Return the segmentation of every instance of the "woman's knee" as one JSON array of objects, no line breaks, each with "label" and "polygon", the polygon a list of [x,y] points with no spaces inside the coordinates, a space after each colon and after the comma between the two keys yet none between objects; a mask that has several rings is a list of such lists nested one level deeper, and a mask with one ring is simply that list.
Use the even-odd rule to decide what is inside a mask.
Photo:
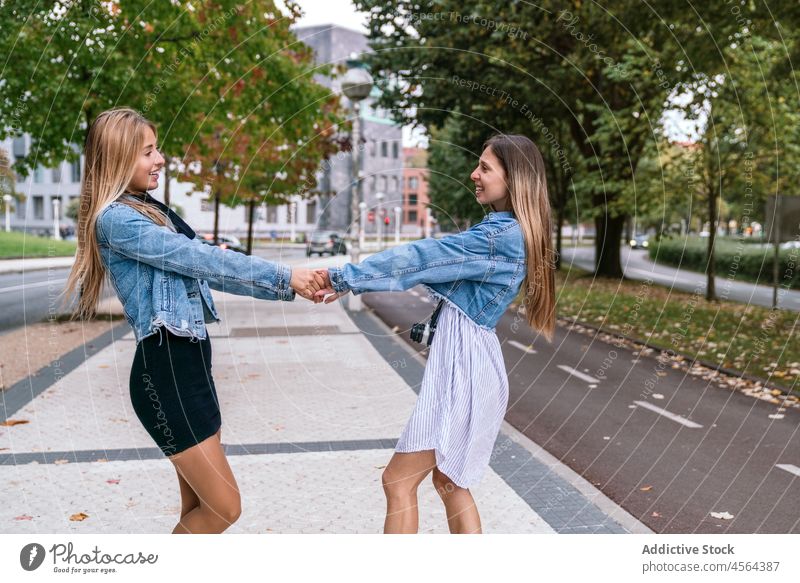
[{"label": "woman's knee", "polygon": [[226,526],[230,526],[238,520],[241,515],[242,510],[241,503],[241,498],[238,494],[227,496],[223,499],[215,501],[207,505],[202,504],[213,517],[221,522]]},{"label": "woman's knee", "polygon": [[398,498],[410,496],[416,492],[417,488],[417,483],[408,476],[405,476],[388,468],[382,473],[382,485],[387,498]]},{"label": "woman's knee", "polygon": [[457,490],[458,486],[446,475],[437,468],[434,468],[432,475],[432,482],[437,492],[440,496],[444,496]]}]

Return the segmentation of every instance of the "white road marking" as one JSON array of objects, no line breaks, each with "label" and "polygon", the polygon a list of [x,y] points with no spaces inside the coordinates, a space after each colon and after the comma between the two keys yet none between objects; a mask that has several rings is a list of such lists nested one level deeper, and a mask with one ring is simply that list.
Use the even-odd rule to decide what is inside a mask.
[{"label": "white road marking", "polygon": [[57,279],[59,280],[54,280],[32,283],[17,285],[4,288],[0,288],[0,293],[4,293],[40,287],[47,286],[64,283],[68,280],[64,279]]},{"label": "white road marking", "polygon": [[531,354],[535,354],[538,352],[529,345],[525,345],[517,341],[513,340],[509,340],[508,343],[513,346],[527,353]]},{"label": "white road marking", "polygon": [[702,428],[703,426],[678,415],[672,413],[645,401],[634,401],[634,404],[643,407],[668,418],[689,428]]},{"label": "white road marking", "polygon": [[776,464],[776,467],[800,477],[800,467],[790,464]]},{"label": "white road marking", "polygon": [[565,365],[558,365],[558,367],[566,372],[583,380],[589,383],[598,383],[601,381],[593,377],[585,374],[575,369]]}]

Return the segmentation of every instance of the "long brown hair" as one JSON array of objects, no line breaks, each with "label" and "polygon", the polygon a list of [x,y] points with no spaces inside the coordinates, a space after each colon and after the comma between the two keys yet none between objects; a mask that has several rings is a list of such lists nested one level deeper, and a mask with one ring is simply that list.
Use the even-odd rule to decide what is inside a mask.
[{"label": "long brown hair", "polygon": [[506,174],[506,180],[511,208],[521,227],[525,244],[527,263],[527,273],[523,282],[525,315],[529,324],[544,335],[548,342],[552,342],[556,321],[555,264],[552,243],[552,223],[544,161],[536,145],[526,135],[498,134],[488,139],[484,144],[484,149],[489,148],[500,161]]},{"label": "long brown hair", "polygon": [[[100,114],[92,124],[88,132],[85,145],[77,234],[78,242],[76,257],[63,294],[65,302],[75,291],[79,290],[78,300],[73,310],[72,319],[94,317],[106,275],[97,244],[95,228],[97,217],[108,205],[117,200],[124,194],[134,175],[136,162],[144,145],[145,131],[148,127],[157,135],[156,126],[133,109],[123,107],[109,110]],[[132,197],[126,197],[120,201],[130,205],[159,225],[167,224],[164,215],[153,207]]]}]

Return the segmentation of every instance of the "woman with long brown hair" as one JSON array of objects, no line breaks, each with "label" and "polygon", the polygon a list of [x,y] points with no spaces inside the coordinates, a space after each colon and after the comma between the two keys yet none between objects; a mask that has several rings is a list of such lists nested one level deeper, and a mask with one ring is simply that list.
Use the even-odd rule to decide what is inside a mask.
[{"label": "woman with long brown hair", "polygon": [[275,263],[202,243],[189,226],[173,211],[147,193],[156,187],[164,159],[157,149],[155,125],[130,108],[118,108],[101,113],[89,128],[84,151],[85,158],[78,224],[78,252],[64,292],[68,299],[78,292],[74,317],[93,316],[105,281],[112,283],[137,342],[129,386],[133,409],[146,430],[175,467],[181,494],[181,514],[173,533],[220,533],[229,527],[240,515],[241,501],[238,487],[220,442],[221,416],[211,369],[211,344],[205,324],[220,321],[209,288],[262,299],[293,301],[296,292],[309,300],[326,282],[318,272]]},{"label": "woman with long brown hair", "polygon": [[410,533],[418,530],[417,487],[429,474],[445,506],[451,533],[481,533],[480,516],[469,488],[478,483],[490,460],[508,402],[508,380],[495,325],[524,288],[522,301],[528,323],[551,342],[555,326],[555,287],[553,253],[551,242],[551,215],[543,160],[537,147],[524,135],[498,135],[489,139],[472,174],[477,202],[492,209],[483,221],[464,232],[439,239],[424,239],[375,254],[359,264],[327,269],[332,286],[317,293],[314,300],[329,303],[351,290],[355,294],[370,291],[401,291],[423,283],[439,302],[436,326],[417,403],[382,477],[388,507],[383,530],[387,533]]}]

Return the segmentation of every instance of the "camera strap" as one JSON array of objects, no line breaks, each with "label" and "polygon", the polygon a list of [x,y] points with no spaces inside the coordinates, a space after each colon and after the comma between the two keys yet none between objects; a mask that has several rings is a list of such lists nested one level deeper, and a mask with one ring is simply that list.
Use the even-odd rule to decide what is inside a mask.
[{"label": "camera strap", "polygon": [[430,319],[429,325],[431,328],[435,328],[438,317],[443,305],[445,300],[441,299],[439,302]]}]

